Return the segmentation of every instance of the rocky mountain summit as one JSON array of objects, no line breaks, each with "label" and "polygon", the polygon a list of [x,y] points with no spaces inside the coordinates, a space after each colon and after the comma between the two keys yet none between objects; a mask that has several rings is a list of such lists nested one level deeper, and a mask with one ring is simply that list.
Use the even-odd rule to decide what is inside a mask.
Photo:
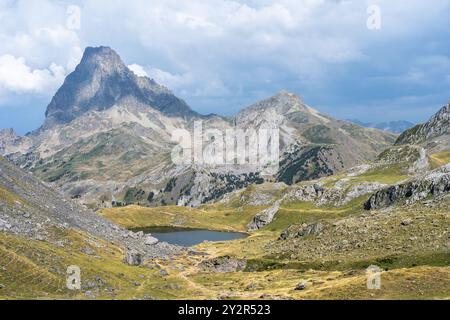
[{"label": "rocky mountain summit", "polygon": [[80,63],[72,73],[68,75],[64,83],[54,96],[47,108],[44,128],[49,128],[56,124],[66,124],[89,111],[104,111],[116,105],[148,105],[164,114],[185,117],[199,116],[187,106],[185,102],[175,96],[166,88],[158,84],[152,79],[135,75],[123,62],[115,51],[107,47],[101,47],[95,48],[89,47],[85,51]]},{"label": "rocky mountain summit", "polygon": [[10,128],[0,130],[0,154],[7,154],[19,152],[30,147],[31,143],[26,137],[22,137],[18,136],[14,130]]},{"label": "rocky mountain summit", "polygon": [[446,136],[450,135],[450,103],[438,111],[430,120],[423,124],[418,125],[406,131],[400,135],[396,142],[396,145],[407,144],[417,144],[432,140],[434,138],[439,137]]},{"label": "rocky mountain summit", "polygon": [[[68,196],[96,208],[114,205],[119,206],[133,203],[150,206],[172,204],[195,206],[218,199],[235,190],[266,181],[282,181],[289,184],[330,175],[372,159],[394,142],[395,136],[378,130],[365,128],[321,114],[307,105],[296,95],[282,90],[274,96],[260,101],[244,109],[231,119],[213,115],[204,116],[192,111],[187,104],[150,78],[137,76],[129,69],[114,50],[106,47],[87,48],[79,65],[67,78],[48,106],[44,126],[24,137],[18,137],[5,133],[0,136],[0,152],[15,163],[58,188]],[[251,165],[219,165],[211,166],[200,164],[175,165],[170,158],[176,144],[171,134],[179,128],[192,133],[196,121],[202,121],[204,131],[214,129],[224,132],[228,129],[238,129],[247,132],[268,128],[280,129],[280,169],[270,177],[261,175],[262,167]],[[203,137],[205,151],[212,142]]]}]

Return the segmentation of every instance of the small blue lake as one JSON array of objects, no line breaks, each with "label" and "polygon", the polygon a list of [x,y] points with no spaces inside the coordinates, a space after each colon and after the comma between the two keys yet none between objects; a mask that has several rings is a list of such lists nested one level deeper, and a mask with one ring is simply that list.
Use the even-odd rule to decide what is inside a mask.
[{"label": "small blue lake", "polygon": [[148,228],[134,229],[135,232],[142,231],[147,234],[149,234],[163,242],[188,247],[196,245],[206,241],[218,242],[219,241],[226,241],[246,238],[248,235],[244,233],[232,232],[225,232],[205,230],[168,227],[152,227]]}]

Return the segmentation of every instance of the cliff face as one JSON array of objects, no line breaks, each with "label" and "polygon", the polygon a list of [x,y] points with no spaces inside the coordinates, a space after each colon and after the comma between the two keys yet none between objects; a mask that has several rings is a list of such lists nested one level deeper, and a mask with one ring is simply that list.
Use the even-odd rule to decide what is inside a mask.
[{"label": "cliff face", "polygon": [[177,115],[183,117],[199,116],[189,108],[186,103],[172,94],[168,89],[145,77],[138,77],[127,67],[115,51],[107,47],[101,47],[95,48],[89,47],[85,51],[80,63],[72,73],[68,75],[64,83],[54,96],[47,108],[45,126],[47,128],[57,124],[66,124],[85,113],[91,111],[104,111],[116,105],[146,105],[168,115]]},{"label": "cliff face", "polygon": [[409,204],[432,197],[437,197],[450,191],[450,165],[448,164],[441,168],[407,182],[385,188],[373,194],[365,204],[364,206],[366,210],[370,210],[384,208],[396,204]]},{"label": "cliff face", "polygon": [[406,144],[416,144],[424,142],[427,140],[437,137],[450,134],[450,103],[441,109],[427,122],[423,124],[418,125],[406,131],[400,135],[395,144],[397,145]]},{"label": "cliff face", "polygon": [[[0,134],[0,153],[45,181],[54,184],[69,197],[79,199],[84,203],[98,207],[128,204],[138,204],[152,206],[172,204],[195,206],[221,198],[227,193],[254,184],[275,180],[291,184],[330,175],[372,159],[395,141],[394,135],[373,129],[363,128],[346,121],[340,121],[320,113],[307,105],[295,94],[283,91],[243,109],[234,117],[226,119],[216,115],[200,115],[190,109],[185,102],[171,93],[168,89],[149,78],[136,76],[126,65],[115,51],[107,47],[87,48],[79,64],[56,93],[47,108],[45,122],[41,128],[25,137],[18,137],[11,133]],[[279,129],[279,142],[280,165],[279,170],[269,177],[263,173],[264,165],[243,164],[211,166],[200,164],[175,165],[171,160],[171,153],[175,145],[171,134],[179,129],[192,133],[195,121],[202,121],[204,134],[208,128],[218,130],[224,134],[229,129],[237,129],[243,132],[257,132],[261,129]],[[211,146],[211,141],[203,137],[204,150]]]}]

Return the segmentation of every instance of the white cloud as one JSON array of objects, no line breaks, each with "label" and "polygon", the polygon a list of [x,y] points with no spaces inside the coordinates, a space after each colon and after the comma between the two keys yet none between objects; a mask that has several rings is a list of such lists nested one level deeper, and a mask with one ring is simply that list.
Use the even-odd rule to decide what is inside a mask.
[{"label": "white cloud", "polygon": [[127,66],[129,67],[128,68],[136,74],[137,76],[142,77],[148,77],[148,75],[146,71],[145,71],[143,67],[137,64],[132,64]]},{"label": "white cloud", "polygon": [[63,82],[65,75],[65,69],[62,67],[52,63],[48,69],[31,69],[26,63],[25,58],[17,58],[11,55],[0,56],[0,87],[12,91],[21,93],[25,92],[44,93],[54,89]]},{"label": "white cloud", "polygon": [[[418,49],[426,46],[425,40],[448,27],[447,15],[450,5],[447,0],[435,0],[432,5],[421,0],[376,0],[382,11],[382,29],[374,33],[366,28],[367,6],[374,1],[322,0],[188,0],[145,0],[109,1],[106,5],[104,0],[16,0],[6,4],[0,0],[0,54],[24,58],[29,69],[25,74],[48,74],[40,78],[51,83],[56,78],[49,67],[53,64],[63,67],[69,73],[78,62],[85,46],[109,45],[118,52],[138,75],[148,75],[181,95],[195,106],[216,107],[213,101],[233,101],[235,109],[242,106],[236,96],[246,96],[248,101],[268,95],[282,88],[294,89],[301,94],[308,92],[310,96],[340,94],[327,91],[326,84],[335,81],[333,71],[341,67],[341,77],[353,77],[346,70],[357,64],[362,70],[353,75],[360,84],[365,66],[373,71],[370,77],[404,78],[403,83],[418,83],[424,79],[432,79],[428,67],[418,59]],[[81,30],[68,30],[68,5],[78,5],[81,10]],[[401,61],[393,61],[389,58],[399,54],[403,55]],[[384,74],[375,72],[384,68],[389,71]],[[436,66],[446,62],[436,59]],[[410,48],[401,50],[406,43]]]}]

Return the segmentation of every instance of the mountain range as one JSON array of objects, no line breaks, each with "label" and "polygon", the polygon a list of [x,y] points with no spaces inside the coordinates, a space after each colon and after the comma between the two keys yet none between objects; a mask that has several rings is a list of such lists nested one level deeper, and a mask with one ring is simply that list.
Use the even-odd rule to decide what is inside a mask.
[{"label": "mountain range", "polygon": [[[198,114],[168,89],[149,78],[136,76],[124,63],[115,51],[107,47],[88,48],[85,51],[80,63],[73,72],[69,74],[47,107],[45,121],[39,129],[21,138],[9,130],[0,131],[0,153],[45,181],[53,184],[67,195],[93,207],[128,204],[157,205],[174,204],[195,206],[217,199],[234,190],[265,181],[281,181],[289,184],[330,175],[372,159],[395,141],[395,135],[374,129],[366,128],[322,114],[308,106],[295,94],[283,91],[243,109],[233,117]],[[205,129],[241,129],[245,131],[262,128],[279,128],[281,158],[279,171],[269,177],[261,175],[261,168],[250,166],[217,166],[211,169],[201,165],[174,165],[171,160],[171,153],[174,146],[171,136],[175,129],[184,129],[192,133],[195,121],[202,121]]]},{"label": "mountain range", "polygon": [[[198,114],[166,88],[147,78],[134,75],[111,48],[87,48],[79,65],[67,78],[50,103],[42,127],[26,136],[18,136],[10,128],[0,131],[0,172],[0,299],[228,299],[448,299],[450,284],[448,228],[450,201],[450,104],[443,107],[427,121],[397,135],[335,119],[310,108],[295,94],[283,91],[243,109],[233,117]],[[279,169],[269,176],[260,165],[234,165],[174,164],[171,159],[173,149],[172,132],[181,129],[192,131],[197,121],[202,121],[205,128],[252,130],[278,127],[281,156]],[[193,247],[184,247],[159,241],[154,233],[162,227],[178,230],[182,228],[240,232],[246,235],[233,241],[205,241]],[[382,284],[379,290],[367,290],[367,269],[376,266],[381,270]],[[68,290],[68,266],[78,266],[81,271],[80,290]],[[207,149],[215,142],[204,138]]]},{"label": "mountain range", "polygon": [[397,134],[399,134],[403,132],[408,129],[412,128],[415,124],[411,122],[403,120],[384,122],[375,123],[369,122],[364,122],[356,119],[352,119],[348,121],[350,121],[363,127],[371,128],[375,128],[380,130],[389,132]]}]

